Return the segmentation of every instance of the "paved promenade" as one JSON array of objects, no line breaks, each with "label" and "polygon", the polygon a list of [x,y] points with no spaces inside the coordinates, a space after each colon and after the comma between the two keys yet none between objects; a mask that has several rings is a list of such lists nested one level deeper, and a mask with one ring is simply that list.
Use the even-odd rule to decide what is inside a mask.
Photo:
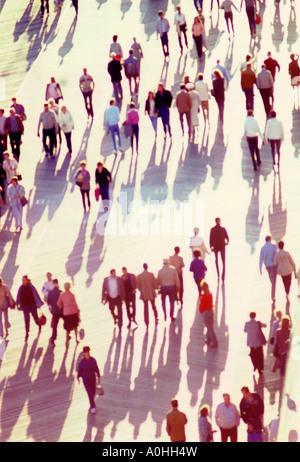
[{"label": "paved promenade", "polygon": [[[187,441],[198,441],[198,406],[209,404],[215,429],[214,414],[224,392],[230,393],[232,400],[238,407],[243,384],[259,392],[265,403],[265,426],[276,417],[281,407],[280,442],[298,438],[299,418],[286,394],[300,407],[297,337],[300,333],[299,305],[297,281],[293,280],[289,306],[286,302],[282,282],[278,278],[276,307],[271,306],[268,274],[260,276],[258,266],[260,249],[266,235],[271,233],[274,240],[283,240],[300,268],[299,222],[300,176],[300,109],[294,108],[288,70],[290,51],[300,52],[300,43],[295,12],[286,0],[277,10],[272,2],[259,2],[262,22],[258,29],[260,41],[251,44],[246,13],[234,11],[235,38],[229,41],[222,11],[209,16],[209,1],[205,2],[207,50],[202,60],[198,61],[190,30],[195,12],[192,0],[174,1],[79,0],[78,19],[70,1],[65,0],[61,13],[54,13],[52,1],[50,15],[42,21],[39,14],[40,1],[0,0],[1,85],[0,92],[1,106],[8,108],[13,95],[25,106],[27,118],[21,151],[20,168],[29,203],[24,212],[23,232],[16,235],[11,211],[2,209],[0,240],[0,273],[15,297],[23,274],[28,273],[40,293],[48,270],[63,283],[70,279],[80,308],[85,337],[76,349],[74,338],[65,349],[65,331],[59,326],[57,343],[54,349],[48,343],[51,334],[49,309],[44,305],[47,323],[38,338],[36,326],[32,322],[29,341],[25,343],[23,313],[10,310],[11,334],[0,346],[0,441],[86,441],[123,442],[132,441],[169,442],[164,419],[172,397],[177,396],[181,408],[188,416]],[[137,328],[128,330],[125,308],[122,335],[115,329],[107,305],[101,305],[102,281],[113,267],[120,276],[123,265],[137,275],[145,261],[156,275],[164,258],[172,254],[175,245],[179,245],[185,262],[183,310],[176,306],[176,323],[165,322],[158,297],[159,325],[155,328],[152,314],[148,333],[144,327],[142,302],[137,298]],[[262,165],[258,173],[254,173],[243,130],[245,117],[245,99],[240,87],[240,66],[249,50],[257,55],[257,70],[270,50],[282,67],[275,84],[275,108],[285,130],[280,175],[273,174],[270,146],[261,148]],[[143,113],[148,90],[155,90],[161,80],[174,96],[185,73],[193,82],[200,71],[208,83],[218,58],[230,74],[230,83],[226,93],[224,125],[219,124],[216,102],[210,98],[210,128],[204,126],[201,113],[199,130],[193,143],[182,137],[176,106],[171,108],[172,143],[164,138],[160,120],[156,144],[150,120]],[[126,58],[134,35],[143,47],[140,88],[137,102],[140,112],[140,153],[132,157],[128,140],[124,139],[125,157],[113,156],[111,138],[103,131],[103,115],[112,94],[112,86],[107,71],[110,42],[117,33]],[[218,349],[208,349],[204,342],[204,326],[197,308],[197,290],[189,269],[191,254],[188,244],[194,226],[199,225],[206,244],[216,216],[220,216],[231,238],[227,253],[226,284],[218,284],[213,254],[206,257],[207,277],[214,299]],[[265,349],[265,373],[261,378],[253,373],[243,329],[251,311],[256,311],[258,319],[267,324],[265,333],[268,338],[276,309],[289,313],[293,321],[295,343],[284,384],[278,373],[272,374],[273,358],[270,344]],[[38,117],[43,108],[46,86],[52,75],[60,83],[66,105],[74,117],[73,156],[68,156],[64,138],[58,157],[53,160],[43,158],[41,139],[36,136]],[[89,345],[99,364],[105,396],[97,398],[97,413],[88,415],[88,400],[83,386],[76,382],[76,368],[83,345]],[[99,234],[98,205],[94,199],[94,171],[98,160],[103,160],[113,176],[111,194],[114,204],[107,223],[105,235]],[[73,180],[81,160],[86,160],[92,179],[92,211],[84,215],[79,191]],[[83,99],[77,85],[84,66],[93,77],[96,85],[93,98],[95,114],[93,124],[87,122]],[[170,62],[164,65],[160,40],[156,40],[155,24],[158,9],[163,9],[170,22]],[[181,55],[174,25],[174,12],[177,4],[182,5],[188,24],[189,49]],[[263,130],[265,122],[264,109],[260,95],[256,89],[255,114]],[[122,82],[124,93],[121,118],[124,122],[130,98],[128,83],[125,75]],[[247,441],[246,425],[242,421],[239,431],[239,441]],[[214,440],[220,441],[219,431]]]}]

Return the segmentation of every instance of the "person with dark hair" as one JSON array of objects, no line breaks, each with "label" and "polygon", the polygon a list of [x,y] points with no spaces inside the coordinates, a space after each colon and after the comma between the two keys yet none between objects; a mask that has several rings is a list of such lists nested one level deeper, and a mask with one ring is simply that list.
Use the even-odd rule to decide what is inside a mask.
[{"label": "person with dark hair", "polygon": [[176,30],[178,35],[178,39],[181,52],[181,55],[183,52],[183,48],[181,35],[183,34],[185,41],[186,48],[188,48],[188,43],[186,31],[187,31],[187,27],[185,15],[182,13],[180,5],[175,8],[177,9],[177,13],[175,15],[174,22],[176,26]]},{"label": "person with dark hair", "polygon": [[19,287],[16,299],[16,303],[18,310],[24,311],[23,312],[25,324],[25,341],[27,341],[29,336],[30,326],[30,313],[38,327],[38,334],[40,334],[42,325],[40,324],[37,309],[41,307],[43,303],[36,289],[31,282],[28,275],[24,275],[22,279],[22,285]]},{"label": "person with dark hair", "polygon": [[170,307],[170,318],[173,323],[176,319],[174,315],[175,302],[177,299],[177,294],[180,289],[180,283],[178,275],[176,269],[170,266],[169,259],[163,259],[163,267],[158,271],[157,280],[157,284],[161,294],[162,306],[165,322],[167,318],[166,309],[166,298],[169,297]]},{"label": "person with dark hair", "polygon": [[11,147],[13,155],[17,162],[19,162],[20,156],[20,151],[21,139],[24,132],[24,127],[21,116],[17,114],[14,108],[10,108],[9,113],[11,114],[6,118],[4,126],[6,133],[9,135]]},{"label": "person with dark hair", "polygon": [[284,243],[285,242],[281,241],[277,244],[279,249],[275,256],[274,262],[277,267],[277,274],[281,276],[285,290],[287,300],[289,300],[289,296],[292,279],[292,275],[294,271],[295,278],[297,278],[296,267],[295,263],[289,252],[284,249]]},{"label": "person with dark hair", "polygon": [[148,97],[145,103],[145,112],[149,117],[151,121],[155,135],[155,140],[156,142],[157,134],[157,126],[158,110],[156,106],[155,94],[151,91],[148,92]]},{"label": "person with dark hair", "polygon": [[219,118],[222,123],[224,120],[224,115],[225,93],[225,89],[224,78],[220,71],[216,70],[212,73],[214,74],[213,85],[213,95],[215,98],[219,111]]},{"label": "person with dark hair", "polygon": [[256,84],[256,75],[254,71],[253,72],[251,63],[247,64],[246,70],[241,71],[241,87],[243,92],[244,92],[246,100],[246,109],[249,110],[254,110],[254,84]]},{"label": "person with dark hair", "polygon": [[[98,185],[100,189],[100,196],[101,194],[102,201],[109,201],[109,185],[112,181],[112,177],[110,171],[104,166],[102,162],[98,162],[97,167],[95,171],[95,181],[96,185]],[[107,206],[107,202],[103,202],[105,206]]]},{"label": "person with dark hair", "polygon": [[218,343],[217,338],[213,327],[214,321],[213,302],[212,293],[210,292],[208,284],[204,281],[201,285],[201,291],[199,307],[199,311],[202,316],[207,330],[206,333],[206,338],[205,343],[209,346],[213,348],[218,348]]},{"label": "person with dark hair", "polygon": [[156,107],[158,111],[158,117],[161,117],[165,136],[165,140],[167,135],[167,130],[168,130],[170,138],[172,138],[170,123],[170,109],[172,102],[173,97],[171,92],[169,90],[165,89],[163,83],[160,82],[158,85],[158,89],[155,96],[155,101]]},{"label": "person with dark hair", "polygon": [[156,27],[157,39],[159,34],[160,37],[163,51],[163,52],[165,59],[169,58],[169,45],[168,34],[170,27],[168,20],[164,17],[164,12],[160,10],[158,13],[159,18],[157,19],[156,23]]},{"label": "person with dark hair", "polygon": [[213,435],[214,431],[212,430],[212,426],[209,418],[208,418],[210,411],[210,409],[208,405],[204,405],[202,406],[201,406],[199,411],[198,426],[199,432],[200,442],[212,442],[213,440]]},{"label": "person with dark hair", "polygon": [[183,282],[183,273],[182,271],[185,266],[183,259],[179,254],[180,253],[180,249],[177,245],[174,249],[174,253],[173,255],[169,257],[169,262],[171,266],[175,267],[176,271],[177,271],[180,282],[179,298],[182,308],[183,302],[183,293],[184,289]]},{"label": "person with dark hair", "polygon": [[92,96],[95,86],[95,84],[92,76],[87,73],[87,69],[83,67],[83,75],[80,77],[79,82],[79,87],[82,93],[84,99],[86,111],[89,119],[90,115],[93,120],[94,116],[92,101]]},{"label": "person with dark hair", "polygon": [[260,396],[256,393],[251,393],[248,387],[244,386],[241,390],[243,397],[240,403],[240,414],[242,419],[247,425],[248,442],[262,442],[263,417],[264,413],[264,405],[263,401]]},{"label": "person with dark hair", "polygon": [[[270,115],[270,120],[269,118],[266,125],[265,136],[266,140],[270,143],[273,162],[273,166],[274,170],[277,167],[277,171],[279,170],[280,160],[280,150],[281,144],[284,139],[283,123],[276,118],[277,114],[274,110],[271,110]],[[276,150],[277,152],[277,165],[276,164]]]},{"label": "person with dark hair", "polygon": [[118,55],[114,52],[110,54],[111,58],[111,59],[109,63],[108,62],[107,70],[111,78],[112,86],[113,84],[114,96],[115,97],[117,104],[121,102],[123,98],[123,91],[121,82],[122,80],[122,65],[119,58],[118,60],[117,57]]},{"label": "person with dark hair", "polygon": [[[49,153],[51,158],[54,158],[53,151],[55,144],[56,138],[56,134],[58,131],[58,122],[57,117],[54,111],[50,110],[48,102],[44,102],[44,111],[40,114],[37,131],[37,136],[40,137],[40,127],[42,123],[43,129],[42,131],[43,135],[42,137],[43,147],[45,151],[45,156],[47,157]],[[47,140],[49,137],[49,145],[48,147]]]},{"label": "person with dark hair", "polygon": [[85,214],[86,212],[86,198],[87,200],[87,204],[89,211],[91,206],[90,197],[90,174],[88,170],[86,168],[86,164],[85,160],[80,162],[80,167],[81,167],[77,172],[75,176],[75,180],[80,189],[84,211]]},{"label": "person with dark hair", "polygon": [[72,3],[75,9],[76,17],[78,14],[78,0],[72,0]]},{"label": "person with dark hair", "polygon": [[180,83],[180,89],[176,94],[176,105],[179,115],[180,122],[183,136],[184,134],[184,115],[185,115],[188,128],[188,133],[190,138],[191,132],[191,116],[192,100],[190,95],[188,91],[187,91],[184,83]]},{"label": "person with dark hair", "polygon": [[264,246],[261,248],[259,264],[260,274],[262,274],[262,265],[264,264],[266,269],[268,273],[271,284],[271,296],[273,303],[275,300],[276,287],[277,271],[277,267],[275,264],[275,258],[277,249],[276,245],[271,243],[271,236],[266,236]]},{"label": "person with dark hair", "polygon": [[113,41],[110,46],[109,55],[111,58],[111,54],[114,53],[118,56],[118,57],[123,58],[123,54],[121,45],[118,42],[118,35],[114,35],[113,37]]},{"label": "person with dark hair", "polygon": [[[133,53],[134,53],[133,49],[129,49],[129,56],[124,62],[124,69],[125,75],[128,80],[129,84],[130,95],[139,93],[138,92],[138,79],[139,75],[138,70],[138,61],[136,57],[135,58]],[[133,79],[135,86],[134,93],[132,90],[132,79]]]},{"label": "person with dark hair", "polygon": [[186,416],[183,412],[179,411],[178,407],[179,405],[177,399],[171,399],[171,411],[168,412],[166,418],[167,421],[166,430],[172,442],[186,442],[185,427],[188,421]]},{"label": "person with dark hair", "polygon": [[247,110],[247,117],[244,126],[244,131],[247,141],[253,165],[254,171],[257,171],[257,167],[261,166],[260,152],[260,148],[259,150],[258,144],[259,136],[263,141],[263,136],[260,129],[257,121],[254,117],[254,113],[253,110]]},{"label": "person with dark hair", "polygon": [[96,411],[95,397],[96,393],[96,384],[100,385],[100,372],[97,363],[96,359],[90,355],[90,347],[86,346],[83,349],[83,359],[79,362],[77,376],[78,383],[80,384],[81,377],[88,396],[90,404],[90,411],[93,415]]},{"label": "person with dark hair", "polygon": [[57,327],[60,319],[63,319],[62,313],[61,309],[57,306],[57,304],[59,297],[62,292],[59,288],[59,284],[57,279],[56,278],[52,280],[53,285],[53,289],[50,290],[47,296],[46,301],[49,306],[50,311],[52,316],[51,326],[52,330],[52,335],[50,339],[50,343],[54,346],[55,346],[55,341],[57,337]]},{"label": "person with dark hair", "polygon": [[128,330],[131,326],[132,321],[137,325],[136,318],[136,286],[137,288],[136,280],[136,276],[132,273],[128,272],[126,267],[123,267],[122,270],[123,273],[121,277],[124,285],[125,295],[125,302],[128,321],[129,322],[127,326]]},{"label": "person with dark hair", "polygon": [[250,321],[246,322],[244,328],[244,332],[247,333],[247,345],[250,349],[250,356],[255,372],[257,369],[260,375],[264,372],[264,364],[263,347],[266,343],[265,337],[262,331],[262,327],[267,327],[267,325],[259,321],[256,321],[256,313],[251,311],[250,316]]},{"label": "person with dark hair", "polygon": [[255,20],[256,18],[257,4],[256,0],[241,0],[240,10],[241,10],[243,3],[244,2],[245,2],[246,12],[248,19],[251,37],[253,38],[256,34],[256,22]]},{"label": "person with dark hair", "polygon": [[191,263],[190,266],[190,270],[193,274],[194,280],[196,284],[199,293],[199,297],[201,297],[201,282],[205,277],[205,276],[207,269],[204,262],[200,257],[201,257],[201,253],[199,250],[195,250],[193,253],[194,258]]},{"label": "person with dark hair", "polygon": [[264,63],[261,67],[261,71],[257,74],[256,83],[258,89],[259,89],[267,118],[269,117],[272,106],[274,102],[274,81],[272,75],[270,71],[266,69],[266,65]]},{"label": "person with dark hair", "polygon": [[63,96],[61,88],[59,83],[57,82],[56,81],[55,77],[51,77],[50,81],[51,82],[47,84],[46,89],[45,96],[45,100],[47,101],[51,98],[53,98],[56,104],[58,104],[60,99],[63,99]]},{"label": "person with dark hair", "polygon": [[9,333],[9,328],[12,326],[9,322],[8,313],[8,309],[10,308],[14,308],[15,306],[15,302],[8,287],[5,285],[1,277],[0,278],[0,338],[4,338],[3,326],[3,322],[2,318],[4,318],[5,335],[5,339],[8,337]]},{"label": "person with dark hair", "polygon": [[234,8],[239,12],[238,8],[235,5],[232,1],[233,0],[224,0],[220,8],[224,10],[224,16],[226,23],[228,31],[229,37],[230,35],[230,29],[229,22],[231,23],[231,27],[233,35],[234,35],[233,15],[232,8]]},{"label": "person with dark hair", "polygon": [[148,305],[150,300],[156,324],[158,324],[158,315],[155,303],[157,283],[154,273],[148,271],[148,267],[147,263],[143,263],[143,269],[144,271],[137,276],[137,287],[140,292],[140,298],[144,304],[144,321],[147,329],[149,325],[149,318]]},{"label": "person with dark hair", "polygon": [[139,114],[134,102],[131,102],[129,106],[129,111],[128,109],[126,123],[131,125],[132,127],[132,133],[130,137],[131,141],[131,144],[132,156],[134,152],[133,144],[134,146],[134,137],[136,141],[136,152],[138,156],[139,150]]},{"label": "person with dark hair", "polygon": [[272,59],[272,54],[273,53],[269,52],[267,54],[268,57],[264,62],[266,69],[270,71],[272,75],[274,82],[275,82],[276,70],[277,68],[279,73],[280,71],[280,66],[278,62],[278,61],[273,58]]},{"label": "person with dark hair", "polygon": [[[116,276],[116,270],[112,269],[109,276],[104,279],[102,289],[102,303],[105,304],[108,302],[110,311],[114,320],[115,325],[118,323],[119,330],[121,331],[123,323],[122,303],[125,299],[125,293],[124,286],[123,282],[121,278]],[[115,312],[115,308],[117,308],[117,315]]]},{"label": "person with dark hair", "polygon": [[222,272],[222,280],[224,283],[225,277],[225,249],[229,242],[229,237],[227,232],[225,228],[221,226],[221,220],[218,216],[215,220],[216,225],[210,230],[210,246],[211,250],[215,253],[215,261],[218,279],[220,277],[218,259],[218,255],[220,252],[223,267]]},{"label": "person with dark hair", "polygon": [[[287,357],[289,349],[290,343],[291,328],[291,324],[289,316],[284,316],[281,321],[281,326],[277,330],[275,334],[275,349],[277,349],[277,354],[278,356],[277,361],[280,368],[280,373],[283,378],[285,373]],[[277,368],[273,367],[273,372],[275,372]]]}]

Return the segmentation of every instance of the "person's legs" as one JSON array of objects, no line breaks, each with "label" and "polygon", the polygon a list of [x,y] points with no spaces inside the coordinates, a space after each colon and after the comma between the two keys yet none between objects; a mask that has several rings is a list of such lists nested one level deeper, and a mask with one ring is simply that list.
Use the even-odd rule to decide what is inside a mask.
[{"label": "person's legs", "polygon": [[276,163],[275,158],[275,140],[271,140],[270,138],[269,142],[270,140],[271,151],[273,162],[273,167]]},{"label": "person's legs", "polygon": [[116,140],[115,138],[117,133],[117,127],[116,125],[113,125],[109,126],[109,131],[110,129],[113,144],[114,150],[117,151]]},{"label": "person's legs", "polygon": [[91,409],[95,409],[96,407],[95,403],[96,387],[96,381],[94,377],[92,379],[88,378],[83,378],[83,383],[85,387],[86,391],[88,395],[90,406]]},{"label": "person's legs", "polygon": [[156,136],[157,132],[157,116],[149,116],[154,130]]},{"label": "person's legs", "polygon": [[275,266],[269,266],[271,267],[266,267],[267,271],[268,271],[269,277],[271,284],[271,296],[272,300],[275,300],[276,287],[277,271],[277,267]]},{"label": "person's legs", "polygon": [[115,299],[110,298],[108,299],[109,305],[109,309],[113,318],[114,322],[115,325],[117,322],[117,315],[115,313]]},{"label": "person's legs", "polygon": [[0,307],[0,337],[3,337],[4,334],[3,329],[3,319],[2,321],[3,316],[1,316],[5,313],[4,312]]},{"label": "person's legs", "polygon": [[222,443],[226,443],[228,441],[229,435],[229,430],[224,428],[220,428],[221,434],[221,441]]},{"label": "person's legs", "polygon": [[178,36],[179,48],[180,46],[181,53],[183,52],[183,48],[181,35],[182,33],[181,29],[179,29]]},{"label": "person's legs", "polygon": [[[139,137],[139,126],[137,123],[136,125],[132,125],[133,135],[132,139],[134,136],[136,140],[136,152],[138,153]],[[132,150],[133,148],[133,142],[132,144]]]},{"label": "person's legs", "polygon": [[118,325],[119,329],[121,329],[123,324],[122,306],[122,301],[120,297],[118,297],[117,300],[117,305],[118,321]]},{"label": "person's legs", "polygon": [[166,320],[166,298],[167,292],[165,287],[161,287],[161,295],[162,307],[164,315],[164,319]]},{"label": "person's legs", "polygon": [[205,323],[207,330],[207,343],[211,345],[217,345],[218,343],[216,335],[214,331],[213,325],[214,323],[214,315],[213,310],[207,310],[202,313],[204,318]]},{"label": "person's legs", "polygon": [[72,151],[72,145],[71,138],[72,132],[67,132],[69,133],[65,133],[66,142],[68,150],[68,151],[71,155]]},{"label": "person's legs", "polygon": [[52,330],[52,334],[51,338],[54,342],[56,340],[57,336],[57,328],[59,320],[61,316],[59,315],[54,314],[53,316],[52,314],[51,326]]},{"label": "person's legs", "polygon": [[251,359],[254,369],[255,372],[258,368],[257,365],[256,348],[250,347],[250,355],[249,355]]},{"label": "person's legs", "polygon": [[247,140],[251,157],[253,164],[254,170],[257,170],[257,167],[254,154],[255,153],[256,143],[256,138],[258,137],[247,137]]},{"label": "person's legs", "polygon": [[282,276],[282,279],[286,294],[288,296],[290,292],[290,290],[292,279],[292,274],[288,274],[290,275]]},{"label": "person's legs", "polygon": [[27,336],[30,330],[30,314],[29,310],[28,310],[25,308],[24,307],[23,311],[25,326],[25,331]]},{"label": "person's legs", "polygon": [[183,115],[184,115],[183,113],[179,113],[180,124],[181,126],[183,136],[184,134],[184,124]]},{"label": "person's legs", "polygon": [[154,300],[150,300],[151,304],[155,319],[156,325],[158,322],[158,316],[157,309],[155,303],[155,301]]},{"label": "person's legs", "polygon": [[232,427],[234,428],[228,429],[228,433],[231,441],[232,443],[236,443],[238,439],[238,432],[237,427]]}]

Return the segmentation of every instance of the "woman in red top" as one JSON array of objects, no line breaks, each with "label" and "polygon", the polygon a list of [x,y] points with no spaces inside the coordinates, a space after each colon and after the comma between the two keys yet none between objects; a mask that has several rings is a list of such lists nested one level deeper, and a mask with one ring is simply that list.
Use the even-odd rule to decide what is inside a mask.
[{"label": "woman in red top", "polygon": [[201,286],[201,293],[199,306],[199,310],[203,318],[205,325],[207,329],[206,335],[206,339],[205,341],[208,346],[215,348],[218,346],[218,343],[216,335],[214,331],[213,325],[214,321],[213,304],[213,300],[211,292],[210,292],[208,284],[204,282]]}]

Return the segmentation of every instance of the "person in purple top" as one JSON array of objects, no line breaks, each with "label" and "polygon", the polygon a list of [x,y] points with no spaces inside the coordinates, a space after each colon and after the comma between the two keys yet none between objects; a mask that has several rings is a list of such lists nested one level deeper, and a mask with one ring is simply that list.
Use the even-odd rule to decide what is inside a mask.
[{"label": "person in purple top", "polygon": [[83,349],[83,358],[80,362],[78,367],[77,380],[80,385],[80,379],[81,377],[89,399],[90,405],[90,411],[93,415],[96,411],[95,397],[96,393],[96,384],[100,385],[100,372],[96,360],[90,354],[90,347],[86,346]]},{"label": "person in purple top", "polygon": [[197,286],[199,294],[200,297],[201,295],[201,289],[200,284],[201,286],[201,282],[205,277],[205,273],[206,275],[207,268],[202,259],[200,259],[202,253],[198,250],[193,251],[194,258],[190,265],[190,271],[193,273],[195,282]]}]

